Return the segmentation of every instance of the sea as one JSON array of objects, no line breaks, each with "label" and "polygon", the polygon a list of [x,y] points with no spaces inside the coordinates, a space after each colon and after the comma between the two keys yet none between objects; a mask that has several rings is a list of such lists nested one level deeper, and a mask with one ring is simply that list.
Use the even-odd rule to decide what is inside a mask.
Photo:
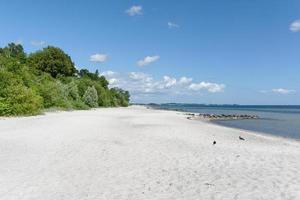
[{"label": "sea", "polygon": [[163,104],[155,105],[160,108],[165,109],[179,110],[188,112],[208,114],[234,114],[255,115],[259,116],[259,119],[228,120],[215,120],[211,122],[224,126],[231,127],[253,131],[278,136],[296,139],[299,140],[300,138],[300,105],[217,105],[195,104],[187,104],[169,103],[167,104]]}]

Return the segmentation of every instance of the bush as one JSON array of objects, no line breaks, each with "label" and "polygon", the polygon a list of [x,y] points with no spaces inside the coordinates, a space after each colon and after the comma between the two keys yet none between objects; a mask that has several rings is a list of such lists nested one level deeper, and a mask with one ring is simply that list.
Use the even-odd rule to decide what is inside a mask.
[{"label": "bush", "polygon": [[85,77],[81,78],[80,78],[77,83],[79,95],[80,95],[82,98],[88,88],[89,87],[90,87],[94,86],[94,82],[92,80]]},{"label": "bush", "polygon": [[21,77],[14,74],[3,69],[0,69],[0,115],[24,115],[35,114],[39,112],[39,110],[42,106],[42,99],[31,89],[26,87],[23,83]]},{"label": "bush", "polygon": [[82,100],[76,100],[78,101],[73,101],[72,103],[72,107],[75,109],[86,110],[90,108],[89,106],[85,104]]},{"label": "bush", "polygon": [[11,109],[9,102],[7,101],[8,100],[2,97],[0,97],[0,116],[7,116],[11,115],[12,111],[12,107]]},{"label": "bush", "polygon": [[90,107],[98,107],[98,95],[96,90],[94,86],[90,87],[88,87],[83,97],[83,99],[84,103]]},{"label": "bush", "polygon": [[68,93],[68,98],[71,103],[73,108],[76,109],[89,109],[89,106],[88,106],[84,103],[80,97],[78,87],[75,81],[72,81],[66,85],[66,89]]},{"label": "bush", "polygon": [[71,101],[69,97],[69,94],[68,85],[65,85],[59,81],[56,81],[57,86],[59,91],[59,95],[58,99],[56,106],[58,107],[65,108],[69,110],[73,109],[72,108],[72,104]]},{"label": "bush", "polygon": [[99,106],[107,107],[111,105],[110,100],[109,91],[105,89],[102,87],[101,87],[97,90],[98,94],[98,102]]},{"label": "bush", "polygon": [[66,86],[59,81],[55,80],[51,78],[50,79],[46,77],[45,79],[40,82],[38,89],[38,94],[43,98],[43,102],[44,108],[57,107],[69,109],[72,107],[69,101],[68,100],[68,91]]},{"label": "bush", "polygon": [[128,91],[125,91],[119,88],[111,88],[110,91],[111,97],[111,101],[113,106],[128,106],[130,96]]},{"label": "bush", "polygon": [[72,100],[76,100],[75,101],[79,99],[80,95],[79,97],[79,92],[77,84],[73,81],[71,82],[66,85],[66,89],[68,93],[68,97]]},{"label": "bush", "polygon": [[4,94],[0,99],[0,115],[30,115],[39,113],[40,110],[42,106],[42,98],[37,95],[34,91],[21,85],[13,85],[15,86],[11,86],[7,87],[3,93]]}]

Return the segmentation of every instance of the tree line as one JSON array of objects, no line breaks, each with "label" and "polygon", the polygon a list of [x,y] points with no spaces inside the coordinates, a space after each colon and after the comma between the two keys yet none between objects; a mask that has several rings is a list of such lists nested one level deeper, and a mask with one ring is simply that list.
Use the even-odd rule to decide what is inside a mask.
[{"label": "tree line", "polygon": [[100,75],[98,71],[92,72],[86,69],[77,70],[70,56],[65,53],[62,49],[56,47],[50,46],[36,52],[28,54],[25,53],[22,45],[11,43],[0,49],[0,116],[32,115],[41,113],[44,109],[48,109],[52,108],[70,110],[95,108],[96,107],[105,107],[128,106],[130,97],[129,92],[119,88],[109,88],[109,84],[105,77]]}]

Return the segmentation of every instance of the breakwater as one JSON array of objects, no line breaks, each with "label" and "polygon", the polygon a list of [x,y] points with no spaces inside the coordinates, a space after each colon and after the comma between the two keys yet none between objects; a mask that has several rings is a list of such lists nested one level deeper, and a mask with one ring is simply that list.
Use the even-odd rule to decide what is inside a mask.
[{"label": "breakwater", "polygon": [[186,118],[191,119],[196,119],[198,118],[210,120],[236,120],[253,119],[259,119],[259,116],[255,115],[248,115],[244,114],[240,115],[236,114],[215,114],[201,113],[197,114],[193,113],[187,113],[188,117]]}]

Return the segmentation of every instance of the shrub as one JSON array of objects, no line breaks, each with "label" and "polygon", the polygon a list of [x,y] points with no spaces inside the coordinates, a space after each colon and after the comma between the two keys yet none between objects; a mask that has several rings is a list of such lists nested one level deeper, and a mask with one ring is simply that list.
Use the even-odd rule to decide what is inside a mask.
[{"label": "shrub", "polygon": [[111,98],[111,102],[113,106],[128,106],[130,96],[128,91],[125,91],[119,88],[111,88],[110,90]]},{"label": "shrub", "polygon": [[36,95],[36,93],[32,90],[22,85],[14,85],[6,88],[3,93],[4,94],[0,99],[0,115],[30,115],[39,113],[40,110],[42,106],[42,100],[40,96]]},{"label": "shrub", "polygon": [[42,81],[39,85],[38,90],[39,95],[43,98],[43,102],[44,108],[57,107],[65,108],[69,109],[72,107],[70,103],[69,101],[68,103],[68,92],[66,86],[61,83],[61,82],[51,79],[52,78],[48,79],[47,78],[43,80]]},{"label": "shrub", "polygon": [[71,82],[66,85],[66,89],[68,93],[68,97],[72,100],[76,100],[75,101],[79,99],[79,93],[77,84],[73,81]]},{"label": "shrub", "polygon": [[105,89],[102,87],[100,87],[98,91],[97,89],[98,93],[98,102],[99,106],[107,107],[111,105],[110,102],[109,90]]},{"label": "shrub", "polygon": [[88,88],[88,87],[92,87],[94,84],[94,83],[91,79],[84,77],[79,79],[77,84],[78,88],[78,89],[79,94],[82,98],[83,96]]},{"label": "shrub", "polygon": [[7,101],[8,100],[2,97],[0,97],[0,116],[6,116],[11,115],[12,111],[10,105]]},{"label": "shrub", "polygon": [[84,103],[80,98],[79,100],[75,101],[72,102],[72,106],[74,109],[78,109],[85,110],[89,109],[90,107]]},{"label": "shrub", "polygon": [[42,99],[37,95],[35,91],[25,86],[20,76],[14,73],[7,71],[3,67],[0,71],[0,115],[24,115],[35,114],[39,112],[39,110],[42,106]]},{"label": "shrub", "polygon": [[69,109],[69,110],[73,108],[72,107],[71,100],[69,100],[69,95],[68,86],[64,84],[59,81],[56,81],[57,86],[59,91],[59,95],[57,100],[56,105],[58,107]]},{"label": "shrub", "polygon": [[90,87],[88,87],[83,97],[83,99],[84,103],[90,107],[97,107],[98,105],[98,95],[96,90],[94,86]]},{"label": "shrub", "polygon": [[43,82],[39,84],[39,86],[38,90],[39,94],[43,99],[43,104],[45,108],[48,108],[56,106],[58,100],[60,95],[59,92],[59,90],[56,83],[52,81],[43,81]]}]

